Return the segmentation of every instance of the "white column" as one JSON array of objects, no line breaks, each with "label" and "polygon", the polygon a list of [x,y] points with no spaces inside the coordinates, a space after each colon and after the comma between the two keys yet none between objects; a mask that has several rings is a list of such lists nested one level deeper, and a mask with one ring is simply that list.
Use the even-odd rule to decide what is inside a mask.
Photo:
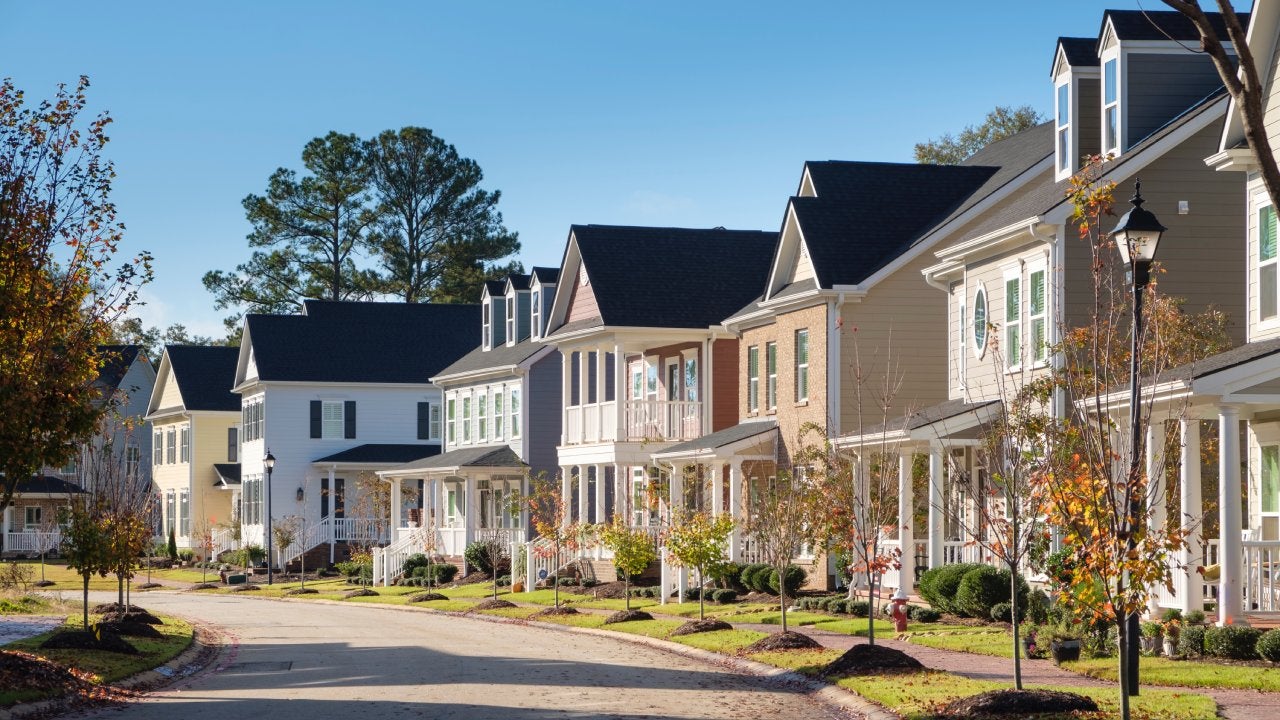
[{"label": "white column", "polygon": [[[1203,515],[1201,468],[1200,418],[1193,418],[1180,421],[1181,435],[1180,506],[1181,527],[1197,526]],[[1184,568],[1182,580],[1185,584],[1180,600],[1180,606],[1183,612],[1203,609],[1203,580],[1197,568],[1205,565],[1199,532],[1192,532],[1186,539],[1186,544],[1180,552],[1180,559]]]},{"label": "white column", "polygon": [[623,468],[620,464],[613,464],[614,506],[615,517],[626,525],[631,525],[631,518],[628,505],[631,493],[629,479],[629,471],[624,479]]},{"label": "white column", "polygon": [[[463,550],[474,541],[479,518],[477,496],[478,492],[476,479],[472,477],[467,477],[463,485],[464,493],[463,513],[464,527]],[[464,554],[463,571],[464,576],[472,570],[467,565]]]},{"label": "white column", "polygon": [[577,465],[577,485],[578,513],[576,519],[579,523],[586,523],[589,517],[588,492],[588,478],[586,465]]},{"label": "white column", "polygon": [[741,537],[740,528],[741,520],[745,515],[742,498],[742,460],[736,458],[730,463],[729,486],[729,512],[735,521],[730,536],[729,560],[736,563],[740,558]]},{"label": "white column", "polygon": [[399,528],[402,527],[401,517],[402,513],[402,481],[399,477],[391,479],[391,520],[390,541],[393,543],[398,540]]},{"label": "white column", "polygon": [[[626,439],[624,419],[625,415],[626,395],[628,391],[629,371],[623,351],[623,346],[618,343],[614,345],[615,381],[615,405],[613,409],[615,416],[615,440],[622,440]],[[630,477],[625,485],[630,486]]]},{"label": "white column", "polygon": [[933,443],[930,447],[929,463],[930,473],[930,483],[928,521],[929,528],[928,549],[929,565],[930,569],[942,566],[944,549],[943,538],[945,519],[945,501],[943,491],[945,467],[944,449],[941,443]]},{"label": "white column", "polygon": [[723,473],[725,466],[724,461],[718,461],[711,465],[712,478],[711,489],[712,496],[711,501],[711,509],[712,515],[718,517],[724,513],[724,506],[723,494],[724,488]]},{"label": "white column", "polygon": [[678,508],[681,512],[685,509],[684,504],[684,478],[685,466],[672,464],[671,477],[669,485],[668,509],[673,514]]},{"label": "white column", "polygon": [[1219,537],[1219,558],[1220,572],[1218,606],[1219,612],[1218,625],[1246,624],[1242,604],[1242,543],[1240,449],[1240,414],[1237,405],[1219,405],[1219,440],[1220,444],[1219,463],[1219,504],[1220,510]]},{"label": "white column", "polygon": [[[1147,527],[1152,531],[1158,531],[1165,525],[1167,518],[1166,504],[1167,500],[1165,473],[1165,451],[1166,431],[1163,420],[1155,417],[1153,412],[1148,425],[1146,439],[1145,471],[1148,479],[1147,494]],[[1159,587],[1149,587],[1148,612],[1151,619],[1158,619],[1161,609],[1159,601]]]},{"label": "white column", "polygon": [[566,527],[573,522],[572,503],[572,466],[560,466],[561,480],[561,491],[563,508],[562,527]]},{"label": "white column", "polygon": [[903,448],[899,452],[898,512],[899,540],[901,554],[900,585],[905,593],[914,587],[914,539],[913,526],[914,504],[912,477],[912,466],[913,454],[911,450]]},{"label": "white column", "polygon": [[600,464],[594,464],[595,482],[595,496],[594,500],[595,510],[595,523],[603,523],[606,521],[605,510],[606,506],[605,499],[605,488],[606,480],[604,474],[604,465]]},{"label": "white column", "polygon": [[[572,354],[561,350],[562,380],[562,424],[561,445],[579,442],[580,438],[568,438],[568,432],[569,425],[568,418],[571,396],[571,384],[572,380],[571,371],[571,360]],[[529,401],[528,397],[524,398],[526,405]],[[528,432],[527,426],[523,431]]]}]

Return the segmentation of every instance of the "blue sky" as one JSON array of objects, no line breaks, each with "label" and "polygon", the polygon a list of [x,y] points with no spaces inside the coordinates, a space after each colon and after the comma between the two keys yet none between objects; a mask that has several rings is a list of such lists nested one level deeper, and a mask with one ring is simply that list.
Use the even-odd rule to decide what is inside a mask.
[{"label": "blue sky", "polygon": [[[127,228],[125,252],[148,248],[156,257],[157,280],[143,291],[148,304],[138,312],[148,324],[183,323],[194,332],[222,335],[221,314],[199,282],[206,269],[230,269],[249,256],[241,198],[264,190],[268,175],[279,166],[298,168],[306,141],[334,129],[366,136],[411,124],[430,128],[484,168],[486,188],[500,190],[506,225],[520,233],[524,265],[558,265],[569,224],[590,222],[777,230],[805,159],[910,161],[914,143],[975,123],[996,104],[1031,104],[1047,114],[1053,104],[1048,72],[1058,35],[1096,36],[1103,8],[1138,9],[1136,0],[852,2],[348,2],[96,3],[0,1],[0,76],[10,77],[33,99],[49,97],[57,83],[90,75],[93,110],[109,110],[115,120],[109,152],[119,171],[114,197]],[[1157,0],[1142,0],[1146,9],[1165,9]]]}]

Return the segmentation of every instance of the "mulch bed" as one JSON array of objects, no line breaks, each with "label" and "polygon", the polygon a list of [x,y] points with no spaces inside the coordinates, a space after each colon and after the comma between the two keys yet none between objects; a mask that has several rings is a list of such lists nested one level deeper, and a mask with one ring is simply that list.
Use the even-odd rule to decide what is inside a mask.
[{"label": "mulch bed", "polygon": [[304,588],[300,587],[298,588],[294,588],[285,592],[284,595],[288,596],[292,596],[312,594],[318,594],[318,591],[312,588]]},{"label": "mulch bed", "polygon": [[713,618],[699,620],[691,620],[682,624],[671,633],[671,637],[688,635],[723,630],[730,630],[734,628],[729,623]]},{"label": "mulch bed", "polygon": [[210,583],[200,583],[192,586],[189,590],[195,591],[213,589],[217,589],[220,587],[218,584]]},{"label": "mulch bed", "polygon": [[25,652],[0,650],[0,687],[15,691],[58,691],[50,694],[65,694],[79,689],[88,684],[80,680],[64,667]]},{"label": "mulch bed", "polygon": [[779,598],[773,595],[752,591],[739,598],[740,601],[751,603],[767,603],[775,605],[779,604]]},{"label": "mulch bed", "polygon": [[1071,693],[1045,690],[1010,690],[1006,689],[987,692],[959,699],[945,705],[941,712],[946,716],[961,717],[986,717],[1021,716],[1039,713],[1064,713],[1074,711],[1098,711],[1098,706],[1090,698]]},{"label": "mulch bed", "polygon": [[[589,594],[598,599],[625,599],[627,591],[627,583],[620,581],[604,583],[589,588],[585,588],[583,592]],[[635,589],[634,585],[631,589]]]},{"label": "mulch bed", "polygon": [[234,585],[230,586],[230,591],[234,592],[256,591],[261,589],[259,585],[248,583],[244,583],[242,584]]},{"label": "mulch bed", "polygon": [[149,582],[141,584],[136,587],[141,590],[145,590],[157,588],[164,587],[161,583]]},{"label": "mulch bed", "polygon": [[469,574],[459,579],[455,580],[453,584],[459,586],[492,581],[493,577],[487,573],[477,571]]},{"label": "mulch bed", "polygon": [[647,612],[639,610],[621,610],[610,615],[604,620],[604,624],[611,624],[623,622],[647,620],[653,620],[653,616]]},{"label": "mulch bed", "polygon": [[151,625],[163,625],[163,621],[154,615],[145,610],[136,607],[127,611],[114,611],[102,613],[101,621],[105,623],[139,623]]},{"label": "mulch bed", "polygon": [[40,580],[32,584],[36,587],[48,587],[56,585],[55,581],[44,580]]},{"label": "mulch bed", "polygon": [[93,606],[90,610],[90,613],[99,615],[112,613],[123,612],[130,609],[137,611],[143,611],[141,607],[135,606],[125,607],[127,606],[117,603],[104,603]]},{"label": "mulch bed", "polygon": [[104,632],[108,632],[123,636],[159,639],[165,637],[153,625],[145,623],[128,621],[100,623],[98,627]]},{"label": "mulch bed", "polygon": [[794,650],[822,649],[822,645],[808,636],[792,631],[788,631],[780,633],[772,634],[765,637],[740,650],[740,654],[750,654],[760,652]]},{"label": "mulch bed", "polygon": [[559,607],[549,607],[532,614],[529,618],[534,619],[541,617],[569,615],[578,614],[578,611],[572,607],[563,605]]},{"label": "mulch bed", "polygon": [[58,649],[99,650],[123,654],[135,655],[140,654],[138,650],[119,635],[106,631],[96,632],[81,630],[69,630],[56,633],[41,644],[41,649]]},{"label": "mulch bed", "polygon": [[871,675],[898,672],[914,672],[925,669],[919,661],[902,651],[880,645],[860,644],[852,647],[846,652],[823,668],[822,675]]},{"label": "mulch bed", "polygon": [[479,611],[504,608],[516,607],[515,604],[500,598],[488,597],[472,606],[468,611]]},{"label": "mulch bed", "polygon": [[342,596],[345,599],[349,599],[357,597],[374,596],[379,596],[378,592],[365,588],[351,590],[343,593]]},{"label": "mulch bed", "polygon": [[439,600],[448,600],[449,598],[442,594],[434,592],[424,592],[411,595],[407,598],[407,602],[414,603]]}]

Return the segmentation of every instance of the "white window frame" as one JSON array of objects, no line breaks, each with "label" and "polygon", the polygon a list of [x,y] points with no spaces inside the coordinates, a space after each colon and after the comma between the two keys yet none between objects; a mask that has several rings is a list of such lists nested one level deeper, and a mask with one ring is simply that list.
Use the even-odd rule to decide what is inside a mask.
[{"label": "white window frame", "polygon": [[[1280,497],[1273,493],[1272,497],[1274,502],[1273,509],[1267,511],[1267,467],[1266,456],[1270,450],[1276,453],[1278,464],[1280,464],[1280,446],[1275,443],[1262,443],[1259,449],[1259,511],[1261,517],[1280,517]],[[1272,480],[1272,489],[1280,489],[1280,475]]]},{"label": "white window frame", "polygon": [[759,413],[760,399],[760,347],[757,343],[747,347],[747,374],[748,378],[747,399],[747,410],[749,414]]},{"label": "white window frame", "polygon": [[531,324],[530,333],[532,339],[539,339],[541,336],[540,328],[541,322],[541,289],[534,289],[531,294]]},{"label": "white window frame", "polygon": [[486,295],[482,304],[482,346],[483,350],[487,351],[492,349],[492,304],[488,296]]},{"label": "white window frame", "polygon": [[487,438],[488,423],[486,422],[487,418],[487,413],[488,395],[486,391],[482,391],[477,395],[475,404],[476,414],[477,431],[476,436],[477,442],[485,442]]},{"label": "white window frame", "polygon": [[776,341],[765,342],[765,363],[766,391],[765,404],[768,411],[777,411],[777,345]]},{"label": "white window frame", "polygon": [[152,456],[153,466],[160,466],[164,464],[164,432],[158,429],[153,432],[153,441]]},{"label": "white window frame", "polygon": [[[23,528],[24,532],[35,532],[39,530],[43,522],[43,507],[40,505],[24,505],[23,524]],[[33,521],[32,517],[33,511],[35,516]]]},{"label": "white window frame", "polygon": [[321,438],[326,440],[343,439],[345,435],[345,402],[340,400],[321,400]]},{"label": "white window frame", "polygon": [[125,452],[125,464],[126,476],[130,478],[134,478],[138,477],[141,467],[141,447],[135,442],[130,442],[126,445]]},{"label": "white window frame", "polygon": [[[1020,265],[1004,270],[1003,279],[1005,293],[1004,302],[1004,321],[1001,329],[1002,343],[1001,349],[1004,356],[1005,369],[1011,372],[1021,370],[1023,362],[1023,309],[1024,311],[1022,269]],[[1016,283],[1011,306],[1010,289],[1010,283]],[[1016,351],[1012,346],[1017,345]]]},{"label": "white window frame", "polygon": [[[1120,70],[1121,58],[1117,55],[1102,59],[1101,76],[1102,93],[1101,122],[1101,133],[1102,151],[1104,155],[1108,153],[1119,155],[1123,146],[1123,139],[1121,111],[1121,74]],[[1108,138],[1108,113],[1114,113],[1114,124],[1113,137]],[[1111,84],[1115,87],[1108,88],[1108,67],[1112,68]],[[1107,99],[1108,89],[1111,90],[1112,100]]]},{"label": "white window frame", "polygon": [[517,341],[516,336],[516,296],[509,294],[506,298],[506,345],[511,346],[515,345]]},{"label": "white window frame", "polygon": [[689,403],[694,403],[700,401],[701,369],[697,350],[687,350],[682,353],[680,368],[680,372],[682,388],[681,393],[681,399]]},{"label": "white window frame", "polygon": [[1055,149],[1057,153],[1056,174],[1059,179],[1069,175],[1073,168],[1073,155],[1071,131],[1071,82],[1069,79],[1055,86]]},{"label": "white window frame", "polygon": [[500,441],[504,439],[504,422],[505,416],[504,397],[505,393],[503,387],[498,387],[493,394],[493,440]]},{"label": "white window frame", "polygon": [[177,445],[176,440],[177,437],[176,428],[171,426],[166,431],[165,452],[166,464],[176,464],[177,453],[176,450]]},{"label": "white window frame", "polygon": [[429,426],[429,439],[438,441],[441,437],[441,409],[439,403],[432,402],[429,406],[429,416],[428,420]]},{"label": "white window frame", "polygon": [[458,417],[457,410],[458,410],[456,393],[450,395],[446,401],[447,409],[447,443],[451,447],[458,442],[457,421]]},{"label": "white window frame", "polygon": [[[795,379],[794,386],[795,402],[800,403],[808,402],[809,397],[809,354],[810,350],[809,337],[809,331],[806,327],[794,331],[794,367]],[[801,355],[801,342],[802,336],[804,342],[803,361]]]},{"label": "white window frame", "polygon": [[182,463],[189,463],[191,459],[191,430],[189,424],[185,424],[179,427],[179,461]]},{"label": "white window frame", "polygon": [[183,489],[178,492],[178,512],[179,520],[177,534],[180,537],[186,538],[190,536],[191,532],[191,509],[190,494],[189,490]]},{"label": "white window frame", "polygon": [[521,435],[521,418],[520,414],[521,410],[520,402],[521,398],[521,390],[517,387],[512,387],[508,389],[507,397],[507,401],[509,416],[509,435],[511,439],[518,439]]},{"label": "white window frame", "polygon": [[[1026,330],[1023,337],[1023,346],[1028,349],[1024,354],[1032,367],[1043,367],[1048,363],[1051,340],[1050,332],[1049,301],[1051,295],[1049,287],[1049,277],[1046,261],[1036,261],[1027,265],[1024,295],[1026,300],[1025,304]],[[1039,312],[1035,312],[1033,276],[1037,273],[1042,273],[1041,292],[1041,307]],[[1039,345],[1035,344],[1036,328],[1037,323],[1041,324]]]},{"label": "white window frame", "polygon": [[974,289],[973,314],[972,318],[968,321],[971,327],[965,330],[972,333],[974,341],[973,346],[973,353],[976,358],[981,359],[985,356],[985,352],[989,340],[990,326],[990,302],[984,283],[977,282]]},{"label": "white window frame", "polygon": [[[1255,209],[1253,213],[1254,224],[1253,233],[1257,249],[1255,254],[1258,276],[1257,323],[1268,328],[1280,324],[1280,220],[1265,193],[1254,196]],[[1264,260],[1262,255],[1263,245],[1262,220],[1268,213],[1277,233],[1276,244],[1271,257]],[[1270,315],[1264,315],[1265,309],[1262,303],[1264,283],[1264,269],[1269,270],[1275,277],[1272,286],[1273,307]]]},{"label": "white window frame", "polygon": [[461,442],[464,444],[470,444],[472,436],[472,409],[473,399],[470,392],[462,397],[462,437]]}]

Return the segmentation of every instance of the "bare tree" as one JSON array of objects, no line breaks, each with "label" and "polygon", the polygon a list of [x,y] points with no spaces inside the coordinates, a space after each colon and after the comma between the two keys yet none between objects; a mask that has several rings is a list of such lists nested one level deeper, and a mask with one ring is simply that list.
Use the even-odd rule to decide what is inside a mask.
[{"label": "bare tree", "polygon": [[766,481],[758,489],[758,496],[744,512],[745,529],[759,549],[764,561],[778,574],[782,632],[787,632],[787,595],[786,580],[787,570],[806,545],[815,541],[814,510],[819,494],[810,479],[802,472],[780,471],[777,476]]}]

